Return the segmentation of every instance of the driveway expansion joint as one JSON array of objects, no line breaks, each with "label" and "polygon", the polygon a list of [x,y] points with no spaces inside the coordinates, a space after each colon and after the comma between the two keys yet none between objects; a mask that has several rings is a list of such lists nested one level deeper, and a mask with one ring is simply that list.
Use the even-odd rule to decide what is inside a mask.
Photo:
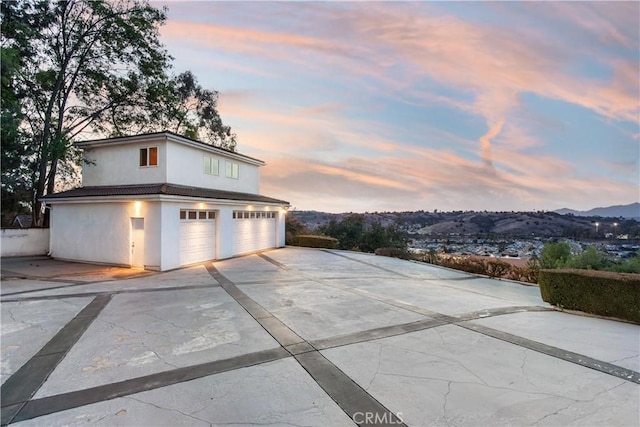
[{"label": "driveway expansion joint", "polygon": [[[365,412],[378,415],[376,420],[384,420],[384,423],[376,422],[367,425],[382,426],[389,425],[406,426],[401,420],[363,389],[331,362],[324,357],[314,346],[299,336],[281,321],[237,288],[235,284],[220,272],[219,272],[213,264],[207,266],[207,270],[221,285],[226,292],[247,310],[270,335],[308,372],[311,377],[338,405],[351,419],[355,420],[356,414]],[[256,312],[264,312],[270,315],[266,317],[257,317]],[[242,305],[239,300],[253,301],[253,304]],[[259,254],[258,255],[270,261],[269,257]]]},{"label": "driveway expansion joint", "polygon": [[111,295],[101,295],[96,297],[88,304],[68,323],[34,356],[30,359],[3,384],[0,389],[0,395],[3,417],[3,423],[10,424],[26,407],[17,405],[26,403],[38,390],[71,348],[76,343],[99,314],[111,300]]}]

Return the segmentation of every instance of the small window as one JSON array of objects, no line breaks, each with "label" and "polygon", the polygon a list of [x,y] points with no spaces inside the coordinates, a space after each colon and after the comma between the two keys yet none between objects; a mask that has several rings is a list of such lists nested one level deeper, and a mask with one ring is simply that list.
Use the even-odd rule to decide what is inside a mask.
[{"label": "small window", "polygon": [[237,217],[237,213],[235,210],[233,213],[233,219],[236,219]]},{"label": "small window", "polygon": [[181,220],[185,220],[186,218],[186,212],[185,210],[181,210],[180,213],[180,218]]},{"label": "small window", "polygon": [[198,219],[204,220],[207,219],[207,212],[205,211],[201,211],[199,212],[198,213]]},{"label": "small window", "polygon": [[197,212],[195,211],[189,211],[188,213],[188,217],[189,219],[193,219],[193,220],[197,219]]},{"label": "small window", "polygon": [[139,163],[141,167],[154,166],[158,166],[158,147],[148,147],[139,149]]},{"label": "small window", "polygon": [[143,148],[141,149],[140,150],[140,166],[147,166],[148,164],[148,150],[147,148]]},{"label": "small window", "polygon": [[208,219],[211,219],[212,220],[216,218],[215,211],[208,211]]},{"label": "small window", "polygon": [[226,176],[227,178],[238,179],[239,177],[239,164],[232,162],[227,161],[226,164]]},{"label": "small window", "polygon": [[249,219],[249,212],[244,212],[244,217],[245,219]]},{"label": "small window", "polygon": [[219,175],[219,160],[208,156],[204,156],[204,173],[206,174],[215,175]]}]

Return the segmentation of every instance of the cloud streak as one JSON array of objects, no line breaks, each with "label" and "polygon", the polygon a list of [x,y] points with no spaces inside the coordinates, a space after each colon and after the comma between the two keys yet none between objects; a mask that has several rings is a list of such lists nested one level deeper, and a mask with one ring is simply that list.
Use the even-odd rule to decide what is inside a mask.
[{"label": "cloud streak", "polygon": [[[307,196],[302,187],[307,184],[316,193],[336,196],[326,205],[347,207],[351,201],[365,209],[377,206],[442,202],[480,206],[489,203],[518,210],[518,206],[559,207],[572,200],[576,207],[590,207],[589,187],[594,185],[607,191],[601,203],[633,201],[638,191],[628,186],[639,167],[609,153],[606,162],[594,158],[590,165],[630,164],[617,178],[574,162],[566,139],[581,136],[580,126],[594,127],[592,148],[609,139],[634,138],[640,119],[637,30],[640,10],[638,3],[550,3],[543,5],[532,3],[497,3],[468,5],[469,9],[496,13],[495,21],[455,14],[443,3],[257,3],[223,4],[218,11],[199,5],[197,17],[181,11],[179,19],[170,19],[162,33],[171,44],[220,55],[210,62],[237,72],[222,90],[220,108],[224,118],[229,118],[240,136],[241,150],[264,157],[270,163],[264,172],[264,190],[308,200],[308,209],[317,198]],[[250,82],[255,89],[243,88],[243,82]]]}]

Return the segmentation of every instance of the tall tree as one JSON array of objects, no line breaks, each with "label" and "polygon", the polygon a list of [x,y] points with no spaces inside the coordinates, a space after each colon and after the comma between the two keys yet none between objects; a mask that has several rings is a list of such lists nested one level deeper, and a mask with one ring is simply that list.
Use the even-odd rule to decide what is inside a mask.
[{"label": "tall tree", "polygon": [[112,134],[115,136],[167,130],[229,150],[235,151],[237,143],[236,134],[232,132],[231,127],[224,124],[217,109],[219,93],[202,87],[192,72],[187,71],[177,75],[168,77],[165,81],[158,82],[149,90],[146,99],[140,99],[138,104],[129,108],[121,108],[112,110]]},{"label": "tall tree", "polygon": [[43,225],[41,196],[54,191],[57,174],[62,163],[77,161],[73,156],[72,142],[77,135],[89,130],[102,130],[108,127],[109,111],[129,106],[156,81],[161,81],[165,78],[170,58],[159,39],[158,28],[165,20],[164,12],[152,7],[146,2],[134,0],[104,1],[57,1],[32,0],[19,2],[14,9],[25,13],[3,14],[3,25],[19,28],[24,26],[32,16],[41,17],[41,27],[37,34],[29,34],[26,40],[20,40],[17,34],[2,32],[2,47],[18,46],[30,54],[29,59],[22,64],[15,76],[14,83],[17,89],[24,94],[21,107],[24,118],[22,125],[26,134],[33,142],[34,155],[31,159],[31,178],[33,185],[31,202],[34,225]]},{"label": "tall tree", "polygon": [[[222,122],[216,108],[218,93],[201,87],[190,71],[173,77],[169,73],[172,59],[159,39],[159,28],[166,20],[166,10],[155,9],[145,0],[23,0],[2,6],[2,40],[3,63],[14,51],[17,57],[26,59],[6,71],[3,66],[3,89],[6,74],[12,94],[20,94],[19,102],[13,104],[3,99],[3,122],[5,117],[5,105],[15,107],[10,126],[3,127],[3,133],[18,129],[18,136],[12,142],[28,141],[28,151],[21,153],[16,145],[7,147],[29,171],[30,202],[35,226],[47,225],[48,215],[43,213],[41,196],[54,192],[57,183],[69,173],[81,160],[73,145],[75,139],[90,132],[105,136],[115,136],[143,131],[171,130],[229,149],[235,149],[235,135]],[[3,174],[3,187],[10,179]]]}]

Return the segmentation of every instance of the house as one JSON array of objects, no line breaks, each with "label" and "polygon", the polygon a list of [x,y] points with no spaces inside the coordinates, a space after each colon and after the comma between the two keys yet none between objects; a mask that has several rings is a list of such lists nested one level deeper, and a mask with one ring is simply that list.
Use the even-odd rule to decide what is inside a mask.
[{"label": "house", "polygon": [[59,259],[135,267],[162,271],[214,259],[222,259],[284,245],[287,202],[259,194],[259,167],[266,165],[263,161],[219,148],[169,132],[157,133],[82,142],[76,145],[84,152],[85,161],[82,170],[82,187],[45,196],[43,200],[51,211],[50,232],[50,256]]}]

